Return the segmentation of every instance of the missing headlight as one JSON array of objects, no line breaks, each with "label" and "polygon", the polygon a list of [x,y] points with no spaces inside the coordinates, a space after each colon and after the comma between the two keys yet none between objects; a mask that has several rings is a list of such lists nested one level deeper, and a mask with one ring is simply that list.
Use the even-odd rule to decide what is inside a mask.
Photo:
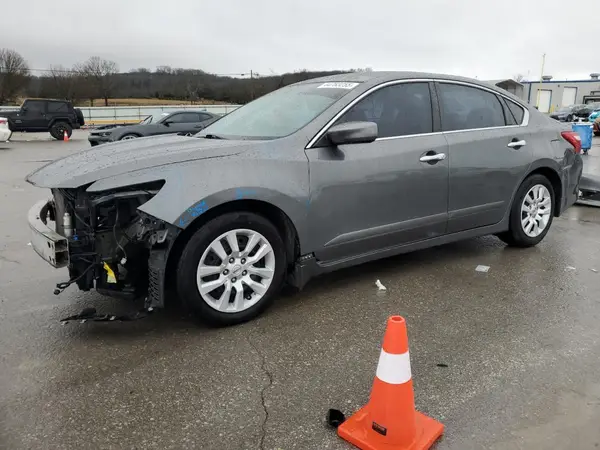
[{"label": "missing headlight", "polygon": [[101,204],[111,201],[122,199],[133,199],[137,197],[140,203],[137,205],[139,206],[149,200],[155,195],[156,195],[165,183],[164,179],[152,182],[128,186],[108,191],[104,191],[90,197],[91,199],[91,205],[95,207]]}]

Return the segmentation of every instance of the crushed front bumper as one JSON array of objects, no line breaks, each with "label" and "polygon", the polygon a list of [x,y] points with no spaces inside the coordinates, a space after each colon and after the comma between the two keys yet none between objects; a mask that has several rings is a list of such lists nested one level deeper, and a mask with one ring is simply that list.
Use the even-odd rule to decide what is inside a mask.
[{"label": "crushed front bumper", "polygon": [[113,142],[110,136],[103,136],[92,134],[91,133],[88,137],[88,142],[89,142],[91,146],[96,146],[101,144]]},{"label": "crushed front bumper", "polygon": [[66,267],[69,263],[69,251],[67,238],[55,232],[49,225],[47,219],[49,211],[53,214],[54,211],[52,202],[47,200],[41,200],[34,205],[29,211],[28,216],[28,221],[31,232],[31,244],[36,253],[47,262],[55,268]]}]

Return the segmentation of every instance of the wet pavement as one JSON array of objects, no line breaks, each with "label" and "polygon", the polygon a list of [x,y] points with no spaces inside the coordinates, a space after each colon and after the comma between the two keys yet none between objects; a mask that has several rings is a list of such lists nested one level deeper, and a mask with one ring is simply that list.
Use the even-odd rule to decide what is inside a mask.
[{"label": "wet pavement", "polygon": [[[386,317],[399,313],[407,319],[417,408],[446,424],[446,433],[435,449],[592,449],[600,447],[600,227],[600,208],[574,207],[555,222],[545,240],[536,249],[510,250],[494,237],[473,239],[360,266],[316,279],[301,293],[286,292],[269,312],[251,323],[223,330],[200,327],[176,307],[136,323],[58,323],[60,319],[93,304],[102,312],[127,309],[127,304],[70,288],[58,297],[52,294],[54,284],[65,279],[65,271],[52,269],[31,251],[25,216],[30,205],[48,193],[25,184],[23,176],[46,161],[88,146],[82,131],[69,143],[50,141],[46,135],[18,135],[11,144],[0,143],[0,428],[0,449],[350,449],[323,423],[328,408],[335,407],[349,414],[366,402],[375,371]],[[600,173],[600,144],[586,158],[586,171]],[[388,288],[386,295],[377,294],[376,278]],[[474,271],[479,264],[491,266],[488,273]]]}]

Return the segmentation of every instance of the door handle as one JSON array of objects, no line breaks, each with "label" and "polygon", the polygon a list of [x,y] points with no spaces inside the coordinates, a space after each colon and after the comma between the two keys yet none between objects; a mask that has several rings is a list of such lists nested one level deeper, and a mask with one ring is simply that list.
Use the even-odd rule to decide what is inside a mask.
[{"label": "door handle", "polygon": [[446,154],[442,153],[429,153],[431,154],[426,154],[420,157],[420,161],[423,162],[435,162],[444,160],[446,158]]},{"label": "door handle", "polygon": [[526,145],[526,141],[524,140],[513,140],[507,144],[507,147],[512,148],[518,149],[519,148]]}]

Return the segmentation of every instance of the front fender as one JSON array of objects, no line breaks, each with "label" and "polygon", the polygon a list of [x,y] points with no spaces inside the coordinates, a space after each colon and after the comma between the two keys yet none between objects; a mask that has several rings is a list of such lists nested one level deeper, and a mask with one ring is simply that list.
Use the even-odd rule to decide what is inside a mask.
[{"label": "front fender", "polygon": [[308,162],[305,158],[286,160],[251,159],[238,157],[218,157],[145,169],[98,181],[92,184],[87,190],[93,192],[115,189],[153,181],[164,180],[165,184],[153,198],[139,207],[139,210],[182,229],[186,228],[197,218],[211,209],[232,201],[247,200],[256,200],[271,204],[286,214],[295,225],[301,242],[306,240],[306,226],[309,204]]},{"label": "front fender", "polygon": [[230,188],[210,195],[198,201],[191,205],[180,214],[173,224],[182,229],[187,228],[195,219],[211,209],[234,201],[245,200],[258,200],[275,206],[285,213],[292,221],[296,225],[305,221],[307,214],[307,199],[300,197],[293,197],[274,190],[258,186],[249,186],[240,188]]}]

